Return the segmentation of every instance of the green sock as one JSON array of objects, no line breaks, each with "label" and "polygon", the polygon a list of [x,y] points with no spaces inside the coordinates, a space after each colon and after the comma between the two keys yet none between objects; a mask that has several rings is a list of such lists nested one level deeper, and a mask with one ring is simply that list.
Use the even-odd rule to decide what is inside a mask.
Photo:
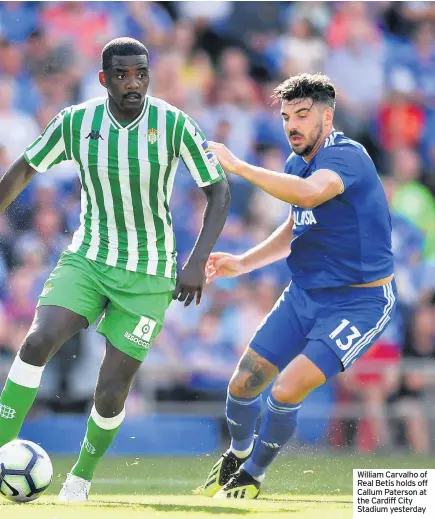
[{"label": "green sock", "polygon": [[76,463],[72,469],[71,474],[85,479],[89,481],[93,479],[94,473],[98,464],[113,441],[119,430],[124,415],[124,411],[117,417],[109,419],[100,418],[100,419],[110,421],[114,424],[118,423],[118,425],[112,429],[102,428],[95,422],[94,417],[98,420],[97,416],[95,416],[96,411],[94,407],[88,421],[87,429],[85,437],[83,441],[79,457]]},{"label": "green sock", "polygon": [[20,385],[14,382],[8,378],[4,388],[0,396],[0,447],[17,438],[18,435],[26,416],[34,401],[39,388],[31,388]]}]

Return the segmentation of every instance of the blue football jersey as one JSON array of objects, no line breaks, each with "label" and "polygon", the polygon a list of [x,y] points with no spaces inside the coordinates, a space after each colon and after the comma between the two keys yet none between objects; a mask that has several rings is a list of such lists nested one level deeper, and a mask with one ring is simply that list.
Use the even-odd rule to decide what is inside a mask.
[{"label": "blue football jersey", "polygon": [[292,279],[304,289],[316,289],[368,283],[393,274],[393,259],[391,239],[392,225],[387,199],[381,182],[373,162],[363,146],[345,136],[340,132],[332,132],[324,144],[309,163],[293,152],[286,162],[285,172],[306,179],[319,169],[332,170],[341,177],[344,187],[343,193],[312,209],[306,209],[293,205],[292,212],[294,221],[291,251],[287,261],[292,273]]}]

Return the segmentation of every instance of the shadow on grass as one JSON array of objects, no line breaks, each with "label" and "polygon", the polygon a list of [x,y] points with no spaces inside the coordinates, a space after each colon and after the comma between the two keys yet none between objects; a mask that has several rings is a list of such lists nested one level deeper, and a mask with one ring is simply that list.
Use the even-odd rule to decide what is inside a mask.
[{"label": "shadow on grass", "polygon": [[[111,508],[124,507],[122,508],[128,507],[138,509],[144,509],[148,508],[158,512],[192,512],[190,513],[200,512],[209,513],[214,515],[221,514],[252,515],[256,513],[256,510],[227,506],[216,506],[215,504],[205,505],[193,505],[150,503],[135,503],[118,501],[115,503],[112,501],[104,501],[102,500],[94,503],[87,503],[86,508],[91,507],[106,506]],[[296,512],[296,510],[290,510],[286,508],[286,509],[267,511],[268,514],[272,514],[286,512]],[[260,510],[259,509],[258,513],[265,512]]]},{"label": "shadow on grass", "polygon": [[328,504],[342,504],[347,505],[347,504],[351,505],[354,503],[351,501],[339,500],[307,499],[290,498],[280,497],[268,497],[265,499],[260,497],[260,500],[265,502],[290,503],[305,503]]}]

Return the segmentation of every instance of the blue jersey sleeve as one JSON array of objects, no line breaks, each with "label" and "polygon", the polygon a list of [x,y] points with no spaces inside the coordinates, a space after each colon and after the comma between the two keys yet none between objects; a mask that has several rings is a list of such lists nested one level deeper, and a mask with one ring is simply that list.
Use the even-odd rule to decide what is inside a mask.
[{"label": "blue jersey sleeve", "polygon": [[340,176],[343,183],[344,191],[356,183],[361,177],[361,171],[362,163],[360,154],[363,152],[356,148],[352,147],[347,147],[333,146],[323,150],[323,152],[316,163],[316,170],[321,169],[327,169],[333,171]]}]

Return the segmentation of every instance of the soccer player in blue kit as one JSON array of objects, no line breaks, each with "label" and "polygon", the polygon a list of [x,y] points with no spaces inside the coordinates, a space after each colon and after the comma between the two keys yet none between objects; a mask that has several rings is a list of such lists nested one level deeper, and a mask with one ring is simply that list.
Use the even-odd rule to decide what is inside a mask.
[{"label": "soccer player in blue kit", "polygon": [[[288,78],[274,90],[274,98],[280,101],[284,129],[293,150],[282,173],[253,166],[235,157],[224,145],[215,142],[210,145],[225,170],[246,179],[271,195],[290,204],[290,216],[269,238],[244,254],[212,253],[206,267],[207,283],[218,277],[232,277],[247,273],[286,257],[292,276],[291,282],[259,327],[241,358],[229,384],[226,406],[226,416],[232,440],[231,445],[213,467],[202,489],[204,495],[224,498],[253,499],[257,497],[266,471],[284,445],[295,432],[299,410],[305,397],[313,390],[349,367],[362,356],[379,337],[389,321],[396,304],[396,289],[393,277],[393,257],[391,249],[391,220],[386,196],[375,166],[363,146],[334,129],[335,89],[329,78],[323,75],[303,74]],[[271,393],[267,400],[257,438],[254,443],[255,426],[262,409],[262,391],[274,380]]]}]

